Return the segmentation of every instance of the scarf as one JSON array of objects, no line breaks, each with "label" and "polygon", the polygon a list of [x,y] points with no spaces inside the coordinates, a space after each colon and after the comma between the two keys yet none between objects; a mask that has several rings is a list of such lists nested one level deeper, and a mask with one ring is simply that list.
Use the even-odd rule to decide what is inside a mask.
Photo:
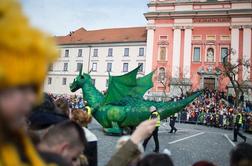
[{"label": "scarf", "polygon": [[24,149],[24,153],[27,158],[30,162],[31,163],[24,163],[21,159],[17,149],[15,145],[10,143],[2,144],[0,147],[0,166],[56,166],[53,164],[49,164],[49,165],[45,163],[44,162],[40,157],[30,140],[24,133],[21,133],[22,139],[20,142],[23,144]]}]

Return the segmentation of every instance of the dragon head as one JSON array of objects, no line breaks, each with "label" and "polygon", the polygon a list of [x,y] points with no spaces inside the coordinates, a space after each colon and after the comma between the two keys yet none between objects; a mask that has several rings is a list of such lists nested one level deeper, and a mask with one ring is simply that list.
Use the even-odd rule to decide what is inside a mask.
[{"label": "dragon head", "polygon": [[70,88],[71,92],[74,92],[81,88],[82,88],[83,85],[88,82],[91,82],[91,78],[89,74],[83,73],[82,72],[82,65],[79,71],[79,74],[78,74],[70,85]]}]

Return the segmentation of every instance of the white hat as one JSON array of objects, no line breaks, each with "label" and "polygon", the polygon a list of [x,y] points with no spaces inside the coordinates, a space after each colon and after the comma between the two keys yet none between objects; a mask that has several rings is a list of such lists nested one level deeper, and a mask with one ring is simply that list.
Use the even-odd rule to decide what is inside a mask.
[{"label": "white hat", "polygon": [[151,112],[155,111],[156,110],[157,110],[155,106],[151,106],[150,109]]}]

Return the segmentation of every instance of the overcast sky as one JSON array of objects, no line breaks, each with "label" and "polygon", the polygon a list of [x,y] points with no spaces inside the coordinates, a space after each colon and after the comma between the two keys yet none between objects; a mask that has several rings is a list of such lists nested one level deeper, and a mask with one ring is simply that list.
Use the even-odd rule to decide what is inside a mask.
[{"label": "overcast sky", "polygon": [[143,26],[147,23],[143,15],[143,13],[147,12],[147,4],[148,0],[21,0],[22,5],[26,15],[30,18],[31,22],[34,26],[39,27],[48,32],[54,35],[63,35],[67,34],[71,31],[75,30],[81,27],[88,29],[86,30],[106,28],[120,27]]}]

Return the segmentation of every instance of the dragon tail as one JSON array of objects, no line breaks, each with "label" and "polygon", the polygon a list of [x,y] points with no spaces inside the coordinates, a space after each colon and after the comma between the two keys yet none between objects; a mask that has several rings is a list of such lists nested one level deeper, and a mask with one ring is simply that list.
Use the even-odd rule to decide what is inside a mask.
[{"label": "dragon tail", "polygon": [[160,116],[161,120],[165,119],[172,115],[174,115],[174,114],[179,112],[194,100],[203,93],[201,92],[203,91],[198,91],[194,93],[190,96],[184,99],[180,100],[176,102],[162,103],[162,106],[161,103],[157,107],[159,108],[160,112]]}]

